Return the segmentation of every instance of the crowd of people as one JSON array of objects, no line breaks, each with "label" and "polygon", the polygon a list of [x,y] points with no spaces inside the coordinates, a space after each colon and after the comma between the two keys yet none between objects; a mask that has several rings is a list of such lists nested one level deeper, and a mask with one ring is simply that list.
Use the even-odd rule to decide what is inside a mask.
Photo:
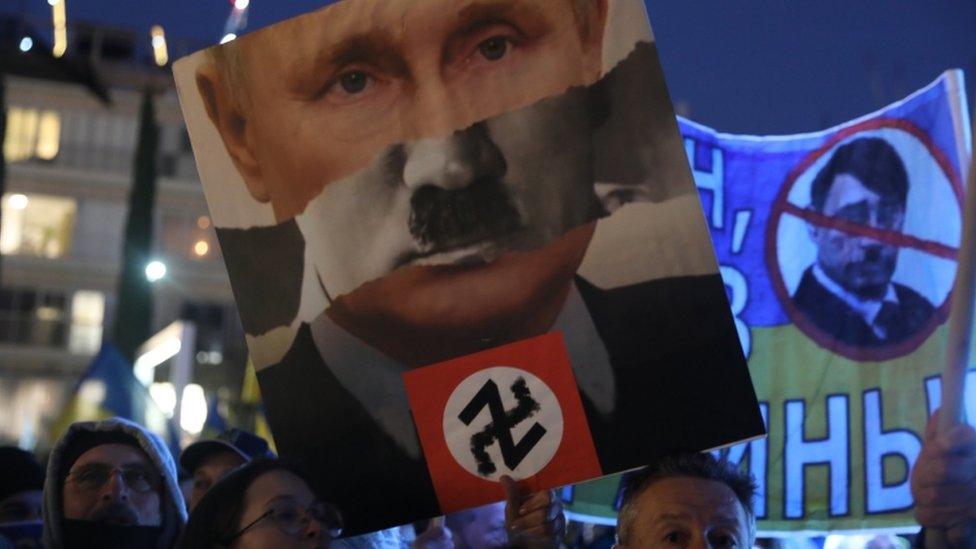
[{"label": "crowd of people", "polygon": [[[11,447],[0,448],[0,548],[38,546],[53,548],[98,547],[208,549],[220,547],[248,547],[444,548],[557,547],[566,543],[566,523],[560,500],[550,491],[527,493],[511,477],[501,477],[507,501],[434,519],[424,526],[414,525],[343,539],[341,511],[314,492],[301,466],[277,458],[263,439],[239,429],[193,443],[181,452],[178,465],[161,439],[133,422],[116,418],[101,421],[73,423],[54,446],[44,468],[30,452]],[[748,473],[708,452],[667,455],[627,475],[614,542],[618,548],[679,547],[752,547],[756,545],[756,519],[753,508],[755,481]],[[965,424],[940,433],[934,415],[911,475],[916,517],[922,528],[915,544],[920,547],[976,548],[976,430]],[[187,480],[181,485],[177,469],[183,469]]]}]

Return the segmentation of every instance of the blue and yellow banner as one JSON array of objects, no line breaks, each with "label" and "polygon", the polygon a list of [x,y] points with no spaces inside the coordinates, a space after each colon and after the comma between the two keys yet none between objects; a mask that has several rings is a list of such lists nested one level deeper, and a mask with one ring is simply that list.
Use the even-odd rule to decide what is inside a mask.
[{"label": "blue and yellow banner", "polygon": [[[962,221],[962,199],[972,142],[961,71],[949,71],[925,88],[880,111],[824,131],[800,135],[763,137],[724,134],[687,120],[679,120],[685,148],[702,200],[738,331],[770,436],[725,451],[754,474],[760,487],[755,507],[761,531],[825,531],[902,527],[912,524],[909,472],[919,452],[926,419],[939,406],[941,370],[945,353],[949,299],[955,273]],[[606,523],[614,521],[620,477],[610,477],[562,491],[572,517]],[[971,374],[966,397],[969,418],[976,418],[976,374]]]}]

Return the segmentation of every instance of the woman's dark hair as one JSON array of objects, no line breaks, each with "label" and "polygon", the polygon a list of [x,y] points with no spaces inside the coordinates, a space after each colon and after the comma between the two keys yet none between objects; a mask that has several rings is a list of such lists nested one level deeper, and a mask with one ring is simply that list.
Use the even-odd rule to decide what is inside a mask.
[{"label": "woman's dark hair", "polygon": [[231,472],[214,485],[204,496],[193,510],[177,544],[178,549],[210,549],[224,546],[223,541],[237,533],[244,507],[244,495],[251,484],[259,477],[269,472],[281,470],[289,472],[308,482],[305,473],[296,465],[273,458],[261,458],[248,463]]}]

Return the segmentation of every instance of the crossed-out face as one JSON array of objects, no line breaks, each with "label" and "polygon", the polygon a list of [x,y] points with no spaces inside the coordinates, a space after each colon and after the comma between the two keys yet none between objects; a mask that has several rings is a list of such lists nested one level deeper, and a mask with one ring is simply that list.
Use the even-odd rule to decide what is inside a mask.
[{"label": "crossed-out face", "polygon": [[[223,57],[223,66],[207,65],[198,71],[197,82],[209,114],[253,197],[270,202],[279,221],[307,212],[298,219],[322,285],[332,301],[329,314],[339,325],[405,363],[424,363],[547,330],[558,313],[588,243],[600,208],[592,188],[585,93],[565,91],[592,83],[600,77],[606,0],[356,0],[343,2],[243,38]],[[424,345],[428,334],[436,334],[441,345]]]},{"label": "crossed-out face", "polygon": [[142,450],[125,444],[112,443],[97,446],[80,455],[71,467],[64,481],[62,495],[64,518],[127,525],[156,526],[161,525],[161,477]]},{"label": "crossed-out face", "polygon": [[[847,291],[862,299],[883,299],[897,264],[898,247],[867,236],[850,234],[840,229],[812,226],[811,235],[818,248],[817,262],[826,274]],[[825,199],[822,213],[826,216],[850,222],[860,226],[899,233],[904,223],[905,205],[895,198],[882,196],[868,188],[856,176],[841,172],[834,179]]]}]

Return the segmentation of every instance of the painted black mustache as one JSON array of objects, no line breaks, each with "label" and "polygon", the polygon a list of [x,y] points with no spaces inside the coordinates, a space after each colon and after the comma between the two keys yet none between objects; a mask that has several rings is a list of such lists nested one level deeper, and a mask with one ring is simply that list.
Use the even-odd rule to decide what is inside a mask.
[{"label": "painted black mustache", "polygon": [[[409,232],[420,245],[424,254],[441,252],[504,236],[520,228],[520,216],[503,182],[507,169],[506,159],[493,141],[484,122],[454,133],[450,139],[459,157],[455,160],[462,163],[470,170],[471,178],[466,185],[448,189],[432,184],[422,185],[415,190],[411,198],[411,211],[409,221]],[[402,148],[401,155],[408,154]]]},{"label": "painted black mustache", "polygon": [[409,220],[410,234],[420,243],[424,250],[432,252],[445,251],[493,238],[497,238],[518,230],[521,226],[520,217],[500,180],[493,178],[479,180],[461,189],[447,190],[431,185],[424,186],[416,190],[411,198],[411,214]]}]

